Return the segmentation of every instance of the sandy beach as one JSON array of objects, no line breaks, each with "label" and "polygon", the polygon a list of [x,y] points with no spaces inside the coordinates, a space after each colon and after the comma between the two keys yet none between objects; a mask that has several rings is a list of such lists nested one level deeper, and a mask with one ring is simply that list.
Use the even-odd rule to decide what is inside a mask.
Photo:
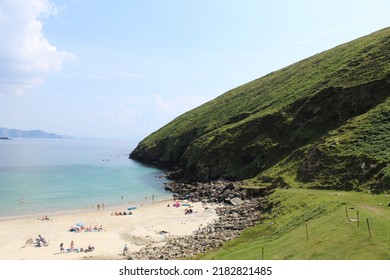
[{"label": "sandy beach", "polygon": [[[217,217],[214,205],[205,206],[200,203],[190,203],[193,213],[185,215],[185,210],[188,206],[173,207],[174,200],[167,200],[139,206],[132,211],[132,215],[120,216],[111,215],[116,211],[125,211],[130,205],[124,205],[119,207],[102,209],[93,211],[71,212],[53,215],[48,215],[49,220],[40,220],[41,216],[22,217],[10,218],[0,220],[0,259],[5,260],[50,260],[93,259],[123,259],[123,248],[126,243],[129,249],[129,254],[151,244],[155,246],[159,244],[163,245],[166,239],[172,236],[190,235],[196,230],[214,221]],[[69,232],[70,228],[81,222],[87,227],[102,226],[103,230],[88,232],[84,230],[77,232]],[[38,247],[34,244],[26,244],[27,240],[31,238],[35,241],[39,234],[48,240],[48,246]],[[76,249],[86,249],[90,245],[94,247],[93,252],[66,252],[69,248],[72,240]],[[60,243],[64,243],[64,253],[60,253]]]}]

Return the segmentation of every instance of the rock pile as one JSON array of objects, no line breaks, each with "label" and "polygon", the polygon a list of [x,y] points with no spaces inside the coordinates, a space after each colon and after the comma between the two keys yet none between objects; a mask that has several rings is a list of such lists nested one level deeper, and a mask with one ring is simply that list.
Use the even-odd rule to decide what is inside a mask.
[{"label": "rock pile", "polygon": [[233,205],[240,204],[247,198],[247,195],[245,189],[240,188],[242,184],[239,182],[217,181],[204,183],[197,183],[191,184],[173,181],[166,183],[166,190],[170,191],[179,199],[189,199],[194,202],[211,203],[218,203],[225,202],[233,204]]},{"label": "rock pile", "polygon": [[219,219],[212,224],[196,230],[192,235],[181,237],[167,237],[164,245],[149,245],[137,252],[135,252],[128,258],[133,259],[153,260],[162,259],[168,260],[171,259],[181,259],[188,258],[218,247],[222,245],[226,242],[237,237],[246,228],[254,225],[260,222],[260,211],[269,208],[269,204],[267,198],[249,198],[244,189],[239,188],[239,184],[227,182],[219,181],[208,183],[198,183],[193,185],[181,183],[170,182],[167,187],[180,198],[189,198],[193,201],[208,203],[220,203],[217,212]]}]

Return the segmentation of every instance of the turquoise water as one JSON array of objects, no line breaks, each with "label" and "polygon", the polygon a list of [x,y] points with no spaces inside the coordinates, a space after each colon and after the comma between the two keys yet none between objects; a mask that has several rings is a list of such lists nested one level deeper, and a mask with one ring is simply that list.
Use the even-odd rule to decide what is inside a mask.
[{"label": "turquoise water", "polygon": [[138,204],[152,201],[152,196],[156,200],[168,198],[171,194],[164,190],[164,180],[159,176],[163,175],[163,171],[142,165],[129,159],[128,155],[137,144],[122,140],[38,139],[28,139],[16,138],[12,140],[0,140],[0,217],[15,216],[38,213],[50,213],[58,211],[89,208],[91,209],[102,203],[106,206],[125,204]]}]

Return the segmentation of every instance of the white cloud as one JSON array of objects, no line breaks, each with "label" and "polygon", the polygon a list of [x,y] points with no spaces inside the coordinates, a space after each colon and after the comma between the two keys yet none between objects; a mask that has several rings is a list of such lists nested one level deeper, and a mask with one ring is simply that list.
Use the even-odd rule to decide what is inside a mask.
[{"label": "white cloud", "polygon": [[113,124],[120,125],[126,127],[132,127],[134,124],[134,120],[137,113],[135,111],[131,110],[119,110],[121,111],[111,112],[107,112],[105,113],[107,117]]},{"label": "white cloud", "polygon": [[59,11],[52,2],[48,0],[4,0],[0,2],[0,95],[9,94],[22,94],[34,87],[43,83],[48,74],[61,70],[61,66],[63,61],[73,56],[72,54],[66,52],[58,51],[56,47],[51,44],[44,35],[43,28],[42,19],[55,14]]},{"label": "white cloud", "polygon": [[174,104],[173,104],[165,99],[160,95],[159,94],[155,94],[154,97],[155,103],[158,110],[158,111],[162,111],[165,114],[171,114],[174,109]]},{"label": "white cloud", "polygon": [[210,97],[205,96],[201,95],[178,95],[165,98],[162,95],[156,94],[154,96],[154,109],[155,107],[154,115],[156,119],[156,122],[160,122],[162,125],[176,117],[210,100]]},{"label": "white cloud", "polygon": [[137,116],[137,111],[130,106],[129,105],[129,101],[125,98],[118,100],[116,104],[113,104],[107,100],[105,108],[99,107],[85,113],[86,118],[89,123],[94,123],[99,125],[100,127],[107,126],[111,128],[116,127],[122,127],[126,129],[132,127],[135,123]]}]

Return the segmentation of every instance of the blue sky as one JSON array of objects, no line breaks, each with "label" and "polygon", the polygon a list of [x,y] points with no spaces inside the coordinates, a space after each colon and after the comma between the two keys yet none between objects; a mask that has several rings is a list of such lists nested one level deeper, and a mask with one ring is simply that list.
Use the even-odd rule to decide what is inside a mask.
[{"label": "blue sky", "polygon": [[137,1],[133,0],[99,1],[89,0],[1,0],[0,5],[0,127],[24,129],[41,129],[59,134],[107,138],[123,138],[140,140],[181,114],[212,99],[233,88],[307,57],[390,25],[390,1],[385,0],[357,1],[338,1],[226,0],[169,1],[155,0]]}]

